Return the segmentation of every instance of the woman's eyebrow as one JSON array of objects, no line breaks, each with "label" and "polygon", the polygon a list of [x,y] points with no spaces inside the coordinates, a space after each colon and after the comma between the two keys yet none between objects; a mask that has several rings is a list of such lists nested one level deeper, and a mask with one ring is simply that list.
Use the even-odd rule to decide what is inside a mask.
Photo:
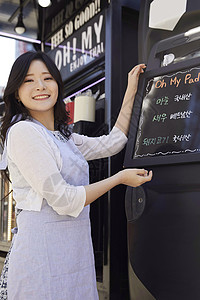
[{"label": "woman's eyebrow", "polygon": [[[35,74],[29,73],[28,75],[27,73],[25,77],[29,76],[33,76]],[[47,71],[43,72],[41,73],[43,74],[50,74],[50,72],[45,72]]]}]

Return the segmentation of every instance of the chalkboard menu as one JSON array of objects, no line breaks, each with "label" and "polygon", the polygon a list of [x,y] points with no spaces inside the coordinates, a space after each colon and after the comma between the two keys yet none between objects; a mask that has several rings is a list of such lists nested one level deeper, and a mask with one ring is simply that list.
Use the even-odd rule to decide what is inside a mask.
[{"label": "chalkboard menu", "polygon": [[151,78],[147,78],[145,85],[145,92],[142,105],[139,123],[134,150],[133,159],[138,159],[152,157],[160,157],[173,156],[183,154],[200,153],[200,66],[163,75]]}]

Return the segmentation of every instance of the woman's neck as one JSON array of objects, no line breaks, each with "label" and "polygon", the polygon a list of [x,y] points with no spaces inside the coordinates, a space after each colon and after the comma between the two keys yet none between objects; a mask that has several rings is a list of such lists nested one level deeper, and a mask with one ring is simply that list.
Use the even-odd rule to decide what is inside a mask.
[{"label": "woman's neck", "polygon": [[54,125],[54,114],[47,113],[45,112],[40,113],[36,112],[38,113],[32,113],[31,111],[31,116],[36,120],[38,121],[43,125],[49,130],[53,131],[55,130]]}]

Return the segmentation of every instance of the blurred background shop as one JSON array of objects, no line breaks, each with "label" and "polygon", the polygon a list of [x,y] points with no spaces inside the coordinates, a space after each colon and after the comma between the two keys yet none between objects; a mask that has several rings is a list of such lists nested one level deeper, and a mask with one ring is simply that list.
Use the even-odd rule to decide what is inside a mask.
[{"label": "blurred background shop", "polygon": [[[71,127],[73,131],[91,136],[97,136],[108,133],[114,124],[125,92],[127,80],[127,74],[138,61],[138,36],[139,0],[54,0],[48,7],[42,7],[36,0],[12,1],[6,1],[0,0],[0,48],[5,50],[0,53],[0,78],[6,78],[12,63],[20,54],[30,50],[43,50],[53,59],[60,71],[64,82],[64,100],[71,116]],[[125,194],[125,187],[119,185],[91,206],[91,213],[92,233],[96,264],[97,283],[100,300],[127,300],[131,299],[129,287],[132,275],[129,270],[127,240],[127,225],[124,202]],[[0,265],[2,266],[12,238],[11,230],[15,225],[15,219],[14,212],[15,202],[12,197],[11,184],[7,179],[0,177],[0,191],[1,195],[0,210]],[[113,174],[123,168],[124,150],[113,157],[90,162],[90,182],[95,182]],[[2,93],[8,79],[0,81],[0,114],[3,115]],[[6,67],[2,64],[7,60]],[[13,51],[9,54],[8,49]],[[11,44],[7,44],[8,39]]]}]

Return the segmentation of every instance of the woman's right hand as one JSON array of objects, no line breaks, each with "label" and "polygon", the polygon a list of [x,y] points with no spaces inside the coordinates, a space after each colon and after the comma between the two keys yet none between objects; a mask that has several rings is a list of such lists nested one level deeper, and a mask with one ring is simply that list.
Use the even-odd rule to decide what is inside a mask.
[{"label": "woman's right hand", "polygon": [[125,169],[119,172],[119,173],[121,177],[121,184],[128,185],[126,186],[136,187],[141,185],[145,183],[146,182],[151,181],[152,177],[152,171],[148,172],[147,170],[143,169]]}]

